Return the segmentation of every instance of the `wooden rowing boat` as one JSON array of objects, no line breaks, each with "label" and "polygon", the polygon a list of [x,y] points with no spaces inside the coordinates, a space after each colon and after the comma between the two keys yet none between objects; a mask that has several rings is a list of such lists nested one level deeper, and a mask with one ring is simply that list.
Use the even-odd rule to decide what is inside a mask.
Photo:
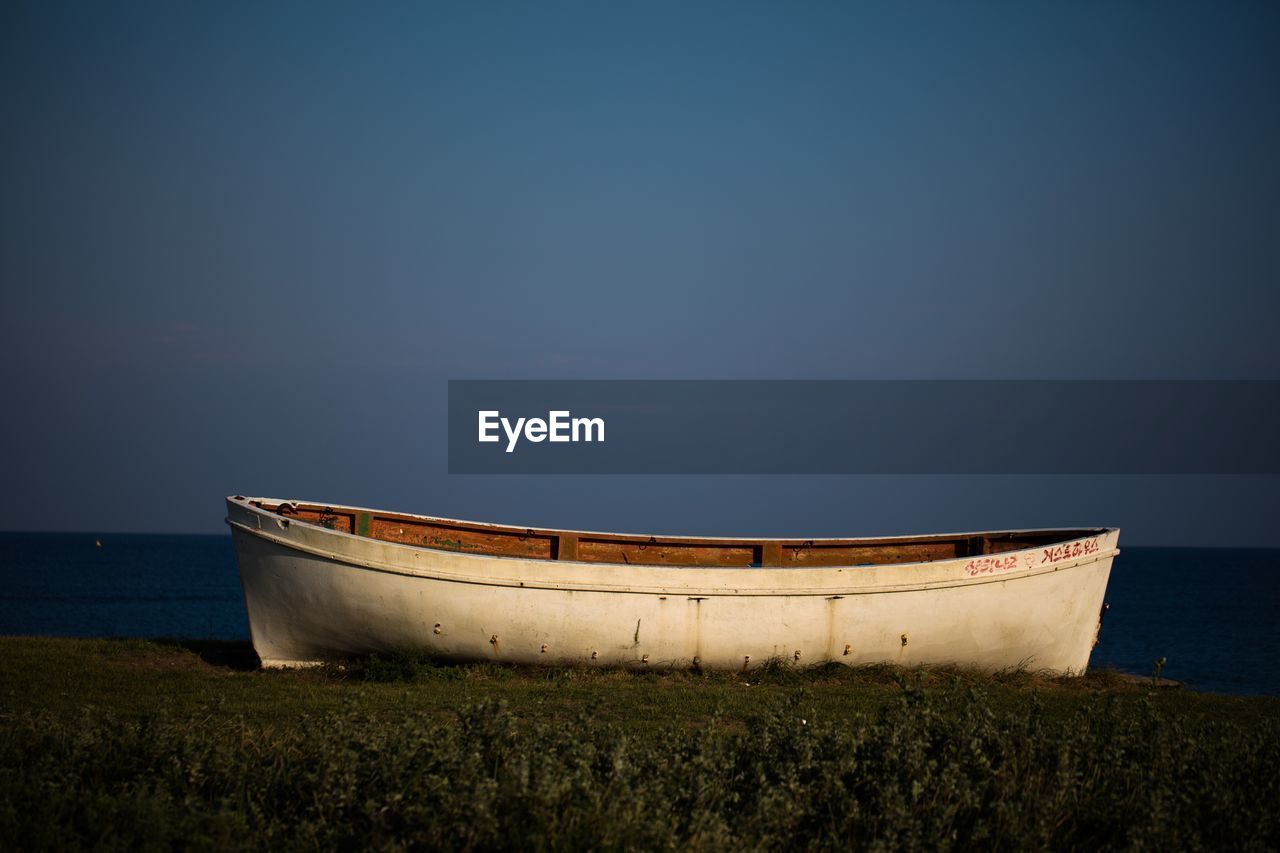
[{"label": "wooden rowing boat", "polygon": [[681,667],[745,670],[776,658],[805,665],[826,662],[973,665],[992,669],[1018,667],[1077,674],[1084,672],[1097,635],[1103,598],[1120,531],[1113,529],[1026,530],[883,538],[823,539],[761,539],[634,535],[528,528],[460,521],[334,505],[236,496],[226,499],[253,642],[264,666],[301,666],[353,655],[413,649],[447,661],[499,661],[531,664]]}]

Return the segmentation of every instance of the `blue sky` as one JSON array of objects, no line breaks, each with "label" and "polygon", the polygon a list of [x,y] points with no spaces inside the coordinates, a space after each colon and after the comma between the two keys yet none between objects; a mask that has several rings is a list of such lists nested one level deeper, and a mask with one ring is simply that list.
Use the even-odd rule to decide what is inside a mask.
[{"label": "blue sky", "polygon": [[0,501],[4,529],[219,531],[224,493],[277,494],[523,523],[618,529],[815,535],[1115,523],[1143,544],[1280,544],[1273,478],[451,477],[445,472],[444,395],[449,378],[1280,378],[1276,286],[1280,263],[1280,11],[1271,3],[853,4],[65,4],[7,3],[0,12],[1,240],[5,489]]}]

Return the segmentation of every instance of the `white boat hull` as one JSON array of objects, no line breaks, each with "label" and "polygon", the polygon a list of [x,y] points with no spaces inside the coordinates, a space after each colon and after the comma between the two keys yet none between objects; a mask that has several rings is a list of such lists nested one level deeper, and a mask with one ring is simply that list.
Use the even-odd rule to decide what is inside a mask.
[{"label": "white boat hull", "polygon": [[294,522],[240,502],[228,504],[253,643],[265,667],[301,666],[352,655],[413,649],[447,661],[495,661],[528,664],[749,669],[771,659],[810,664],[960,664],[992,669],[1018,667],[1079,675],[1087,668],[1118,536],[1115,530],[1061,544],[987,556],[919,563],[827,568],[699,568],[610,565],[454,553],[381,541]]}]

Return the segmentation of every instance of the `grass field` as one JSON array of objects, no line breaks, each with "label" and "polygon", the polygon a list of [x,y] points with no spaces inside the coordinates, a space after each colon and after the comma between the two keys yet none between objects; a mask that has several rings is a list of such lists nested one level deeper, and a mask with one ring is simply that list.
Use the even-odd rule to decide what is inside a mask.
[{"label": "grass field", "polygon": [[1108,672],[1066,681],[1013,672],[992,676],[963,671],[826,668],[800,671],[778,665],[740,675],[509,668],[483,665],[437,667],[408,655],[359,662],[339,671],[256,672],[251,651],[242,644],[10,638],[0,642],[0,849],[330,848],[531,849],[778,848],[1191,848],[1276,849],[1280,838],[1280,699],[1227,697],[1156,686]]}]

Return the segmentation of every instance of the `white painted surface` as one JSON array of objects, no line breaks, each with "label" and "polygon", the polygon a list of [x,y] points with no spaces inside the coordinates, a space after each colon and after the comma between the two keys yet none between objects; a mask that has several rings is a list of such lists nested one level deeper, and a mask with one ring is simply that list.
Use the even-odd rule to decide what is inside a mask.
[{"label": "white painted surface", "polygon": [[295,666],[346,655],[419,648],[443,660],[668,667],[693,665],[740,671],[775,657],[801,663],[958,663],[994,669],[1016,666],[1080,674],[1087,666],[1118,536],[1115,529],[1063,543],[981,557],[906,564],[823,568],[691,568],[550,561],[448,552],[359,537],[284,518],[249,505],[249,499],[227,501],[254,645],[265,666]]}]

